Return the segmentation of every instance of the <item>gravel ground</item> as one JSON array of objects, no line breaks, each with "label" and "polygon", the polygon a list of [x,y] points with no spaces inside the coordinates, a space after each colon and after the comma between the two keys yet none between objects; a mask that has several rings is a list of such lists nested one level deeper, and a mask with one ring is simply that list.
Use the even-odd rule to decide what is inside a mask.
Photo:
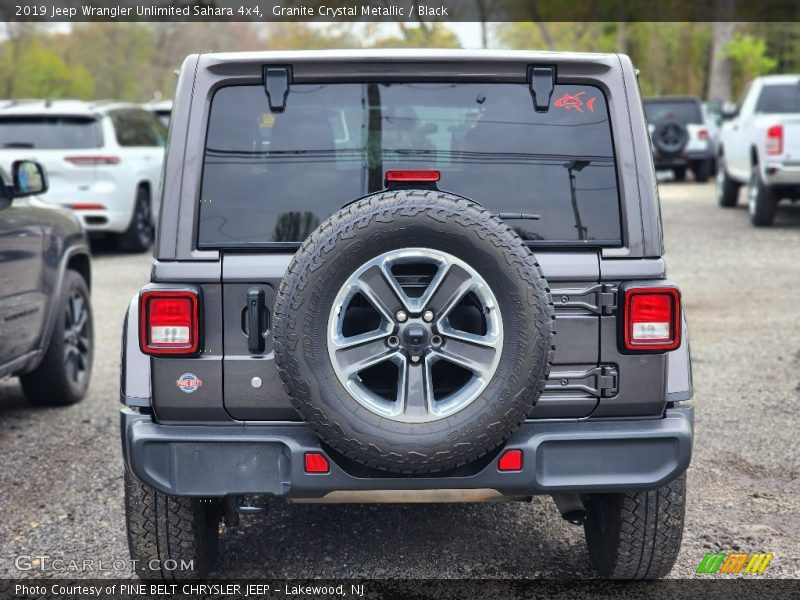
[{"label": "gravel ground", "polygon": [[[783,209],[774,228],[759,230],[750,227],[745,209],[721,210],[715,204],[712,185],[665,183],[661,190],[670,276],[681,285],[690,328],[694,367],[697,436],[695,454],[689,473],[689,502],[683,547],[672,577],[690,577],[705,551],[759,550],[776,553],[767,573],[773,577],[800,578],[800,458],[797,409],[800,398],[800,323],[797,306],[800,283],[800,207]],[[529,504],[458,505],[290,505],[275,500],[266,514],[244,518],[241,528],[223,531],[218,575],[240,577],[490,577],[593,577],[581,529],[562,522],[550,498],[538,498]],[[26,406],[16,379],[0,381],[0,577],[55,574],[15,570],[15,556],[47,554],[54,558],[103,560],[126,559],[118,425],[118,363],[121,322],[129,299],[148,278],[150,257],[121,255],[99,247],[94,262],[94,301],[97,350],[90,396],[76,407],[36,410]]]}]

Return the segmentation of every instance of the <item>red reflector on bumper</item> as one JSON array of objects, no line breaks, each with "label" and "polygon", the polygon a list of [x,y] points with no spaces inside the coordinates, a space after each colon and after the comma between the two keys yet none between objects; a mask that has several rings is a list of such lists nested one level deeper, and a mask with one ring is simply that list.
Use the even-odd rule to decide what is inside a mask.
[{"label": "red reflector on bumper", "polygon": [[440,178],[440,172],[437,170],[395,170],[386,172],[386,182],[403,182],[407,183],[420,182],[437,182]]},{"label": "red reflector on bumper", "polygon": [[101,204],[83,203],[78,204],[74,204],[70,206],[74,210],[103,210],[107,207]]},{"label": "red reflector on bumper", "polygon": [[305,473],[328,473],[331,468],[327,459],[323,454],[316,452],[306,452],[304,459]]},{"label": "red reflector on bumper", "polygon": [[523,465],[523,454],[521,449],[511,449],[504,452],[498,460],[498,470],[503,471],[518,471],[522,469]]}]

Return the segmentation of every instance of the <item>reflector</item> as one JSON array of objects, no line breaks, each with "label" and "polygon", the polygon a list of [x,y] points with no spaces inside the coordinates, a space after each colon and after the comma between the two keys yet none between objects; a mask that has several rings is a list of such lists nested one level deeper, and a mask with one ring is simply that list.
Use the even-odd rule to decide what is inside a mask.
[{"label": "reflector", "polygon": [[523,454],[521,449],[511,449],[505,451],[498,460],[498,470],[503,471],[518,471],[522,469],[523,463]]},{"label": "reflector", "polygon": [[306,473],[328,473],[330,469],[330,465],[326,457],[322,454],[318,452],[307,452],[304,457],[305,469]]}]

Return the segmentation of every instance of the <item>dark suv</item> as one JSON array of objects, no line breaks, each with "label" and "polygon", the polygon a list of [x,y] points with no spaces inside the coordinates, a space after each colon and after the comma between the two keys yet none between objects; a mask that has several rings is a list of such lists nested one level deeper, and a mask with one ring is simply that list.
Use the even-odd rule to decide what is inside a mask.
[{"label": "dark suv", "polygon": [[63,405],[78,402],[85,395],[91,375],[93,348],[92,312],[89,292],[90,278],[90,254],[86,234],[77,218],[65,210],[39,200],[35,195],[47,192],[48,182],[44,168],[38,163],[30,160],[13,161],[11,177],[0,167],[0,377],[19,375],[26,398],[32,403],[42,405]]},{"label": "dark suv", "polygon": [[[198,576],[208,571],[218,546],[218,523],[236,524],[239,513],[260,510],[265,496],[281,496],[296,502],[475,502],[552,495],[563,517],[584,527],[590,556],[601,574],[621,578],[657,578],[669,572],[679,551],[693,431],[689,350],[678,288],[666,278],[657,190],[635,70],[626,56],[506,52],[348,51],[193,55],[186,59],[179,78],[165,168],[162,209],[152,279],[131,302],[124,331],[121,399],[127,523],[131,554],[146,576]],[[167,557],[188,566],[184,571],[164,568]]]}]

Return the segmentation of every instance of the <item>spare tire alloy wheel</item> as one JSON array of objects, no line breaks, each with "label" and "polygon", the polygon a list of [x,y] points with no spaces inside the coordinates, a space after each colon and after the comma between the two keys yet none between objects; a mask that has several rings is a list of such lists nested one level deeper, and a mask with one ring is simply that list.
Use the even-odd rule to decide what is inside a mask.
[{"label": "spare tire alloy wheel", "polygon": [[276,362],[287,393],[298,411],[325,443],[351,459],[374,468],[403,473],[435,472],[456,467],[486,454],[507,440],[531,411],[545,385],[553,352],[553,306],[545,279],[527,246],[507,225],[473,202],[444,192],[407,190],[378,193],[349,205],[319,226],[295,255],[277,294],[274,327]]},{"label": "spare tire alloy wheel", "polygon": [[[411,423],[445,419],[473,402],[484,389],[495,373],[501,354],[503,338],[502,318],[494,295],[483,278],[467,263],[449,254],[426,248],[411,248],[387,252],[367,262],[347,279],[336,298],[329,317],[328,351],[335,371],[341,383],[354,399],[368,410],[392,420]],[[403,272],[434,273],[419,297],[409,297],[394,272],[404,267]],[[379,312],[381,325],[372,331],[347,335],[351,331],[359,331],[363,323],[363,312],[348,310],[355,298],[363,298]],[[479,316],[471,331],[457,329],[450,318],[467,294],[471,306]],[[398,375],[395,389],[386,390],[385,379],[372,380],[359,376],[369,369],[378,368],[387,361],[396,366]],[[403,307],[394,314],[388,312],[397,297]]]}]

